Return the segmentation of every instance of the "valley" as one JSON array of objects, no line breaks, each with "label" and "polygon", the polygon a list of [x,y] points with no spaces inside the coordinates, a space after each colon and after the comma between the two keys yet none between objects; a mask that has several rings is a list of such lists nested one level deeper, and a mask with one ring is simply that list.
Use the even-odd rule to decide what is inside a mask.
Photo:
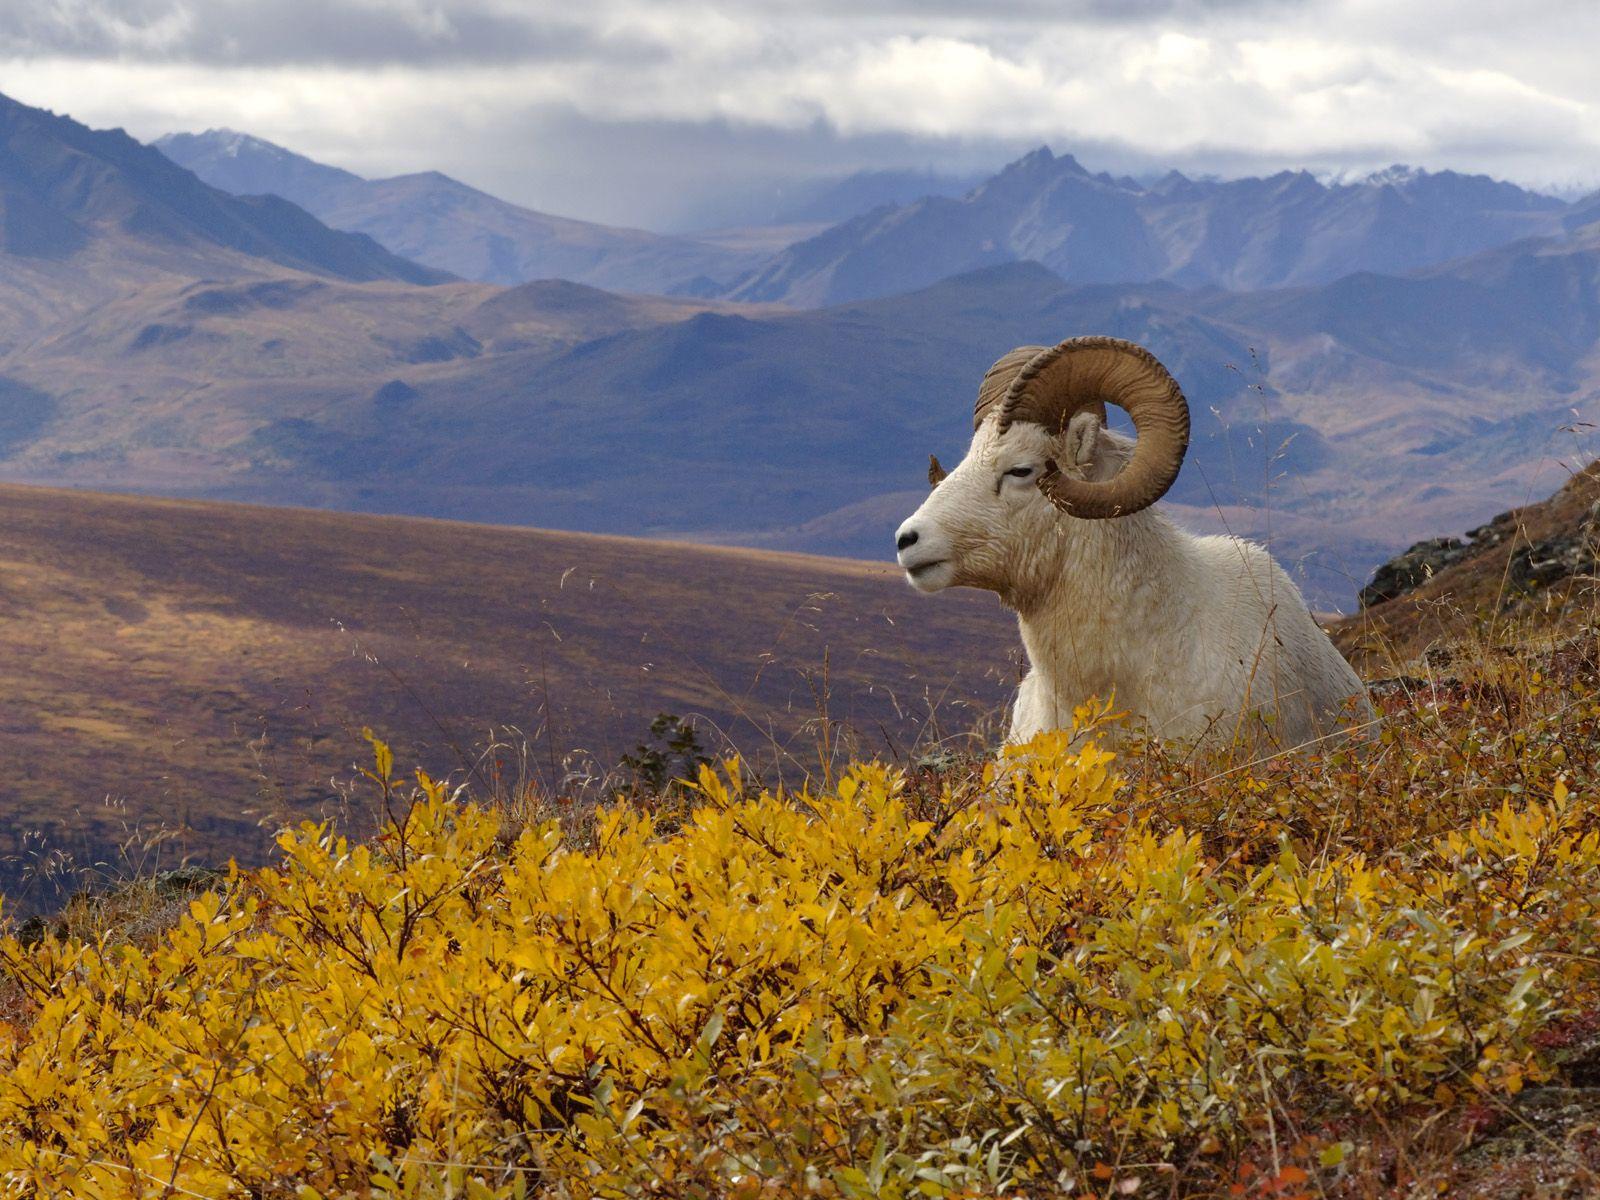
[{"label": "valley", "polygon": [[[364,234],[335,231],[287,201],[220,192],[132,139],[6,102],[13,156],[1,189],[9,219],[0,307],[0,476],[18,482],[637,535],[884,559],[889,531],[916,502],[926,453],[959,459],[976,379],[1003,348],[1093,330],[1144,342],[1174,370],[1189,394],[1196,432],[1190,458],[1168,503],[1185,525],[1267,540],[1320,609],[1346,610],[1376,563],[1434,528],[1463,528],[1544,493],[1594,452],[1588,432],[1600,411],[1600,235],[1589,201],[1567,204],[1478,177],[1400,171],[1337,186],[1296,180],[1145,184],[1090,174],[1069,157],[1034,153],[968,193],[875,208],[884,230],[918,227],[935,211],[1030,213],[1054,230],[1106,216],[1084,197],[1119,195],[1148,220],[1182,202],[1213,213],[1163,225],[1195,262],[1237,252],[1238,271],[1103,283],[1080,262],[1038,249],[1041,261],[998,261],[892,294],[796,308],[790,291],[765,292],[784,302],[652,295],[551,278],[509,286],[466,281],[397,257]],[[384,186],[246,138],[184,141],[198,167],[237,188],[273,186],[328,209]],[[432,213],[430,229],[476,237],[461,210],[392,194],[373,211]],[[1325,280],[1325,267],[1260,257],[1270,245],[1312,247],[1319,262],[1390,264]],[[940,272],[972,264],[873,237],[873,252]],[[772,234],[757,229],[719,241],[739,254],[772,254]],[[850,219],[819,236],[837,241],[858,236]],[[1426,239],[1405,241],[1418,222],[1437,226]]]},{"label": "valley", "polygon": [[123,843],[154,861],[261,859],[277,824],[330,813],[365,829],[374,814],[339,797],[369,753],[360,731],[368,726],[392,742],[402,763],[482,784],[485,773],[525,774],[555,791],[599,780],[642,741],[660,711],[692,719],[708,751],[738,750],[773,779],[802,777],[830,755],[925,749],[991,720],[1014,683],[1015,624],[991,597],[972,594],[930,601],[913,593],[892,567],[792,555],[461,524],[0,485],[0,737],[7,765],[0,783],[0,892],[24,907],[52,894],[51,869],[125,868]]}]

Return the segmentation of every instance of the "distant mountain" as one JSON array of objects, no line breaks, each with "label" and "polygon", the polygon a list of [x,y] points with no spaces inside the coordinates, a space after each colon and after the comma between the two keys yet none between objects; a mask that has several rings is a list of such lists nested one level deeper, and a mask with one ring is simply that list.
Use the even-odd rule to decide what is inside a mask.
[{"label": "distant mountain", "polygon": [[[11,473],[49,479],[69,446],[132,480],[156,480],[197,451],[216,462],[215,495],[262,499],[344,494],[350,506],[653,534],[778,528],[906,485],[883,470],[900,446],[950,451],[974,382],[999,347],[1076,328],[1106,328],[1148,341],[1208,400],[1245,390],[1222,363],[1248,358],[1246,342],[1200,317],[1139,303],[1138,294],[1102,289],[1077,294],[1036,264],[1016,264],[903,297],[839,309],[790,314],[722,304],[624,297],[554,280],[504,291],[374,294],[315,284],[187,285],[109,303],[0,366],[21,384],[56,398],[50,428],[13,446]],[[105,387],[171,390],[179,378],[193,398],[165,412],[163,444],[151,443],[144,411],[89,400]]]},{"label": "distant mountain", "polygon": [[880,557],[889,531],[915,502],[925,453],[960,457],[975,380],[1003,348],[1085,332],[1112,333],[1148,344],[1181,379],[1194,407],[1194,450],[1168,503],[1186,525],[1269,538],[1321,606],[1347,606],[1376,563],[1431,529],[1469,526],[1541,486],[1573,423],[1600,418],[1600,229],[1593,236],[1523,241],[1406,278],[1363,273],[1325,285],[1241,294],[1162,283],[1074,286],[1035,263],[1003,264],[903,295],[802,312],[616,295],[557,281],[498,291],[486,287],[358,289],[335,283],[191,284],[141,292],[63,326],[0,364],[18,418],[0,446],[0,470],[6,477],[614,532],[645,533]]},{"label": "distant mountain", "polygon": [[200,133],[169,133],[150,144],[173,161],[191,171],[212,186],[235,195],[279,195],[314,212],[343,202],[352,189],[357,189],[367,181],[351,172],[315,161],[260,138],[226,129],[215,129]]},{"label": "distant mountain", "polygon": [[595,224],[546,214],[508,203],[435,171],[372,181],[317,162],[258,138],[226,130],[212,130],[199,134],[168,134],[154,144],[160,151],[216,187],[242,194],[274,194],[298,203],[334,227],[366,233],[395,252],[469,279],[506,285],[556,277],[614,290],[658,293],[715,291],[766,258],[768,248],[737,248],[724,244]]},{"label": "distant mountain", "polygon": [[1168,280],[1191,286],[1213,285],[1240,290],[1323,283],[1358,270],[1404,273],[1528,236],[1558,233],[1566,204],[1486,177],[1393,168],[1356,183],[1326,184],[1304,172],[1229,181],[1192,180],[1174,171],[1154,184],[1090,173],[1069,155],[1058,157],[1041,147],[959,199],[936,196],[869,212],[790,247],[723,293],[735,299],[819,305],[903,292],[960,272],[1011,261],[1036,260],[1075,284]]},{"label": "distant mountain", "polygon": [[1600,222],[1600,190],[1574,202],[1562,219],[1567,230],[1575,230],[1585,225]]},{"label": "distant mountain", "polygon": [[217,248],[289,268],[353,281],[396,280],[423,284],[440,282],[448,276],[391,254],[367,236],[333,231],[297,206],[277,197],[239,198],[213,188],[120,130],[100,131],[0,96],[0,200],[5,216],[0,226],[0,251],[25,260],[68,261],[101,238],[138,242],[146,255],[196,256]]},{"label": "distant mountain", "polygon": [[838,223],[881,207],[904,205],[927,196],[960,196],[988,179],[988,173],[947,173],[928,170],[866,170],[840,177],[811,182],[792,189],[774,215],[774,221],[781,224],[812,222]]}]

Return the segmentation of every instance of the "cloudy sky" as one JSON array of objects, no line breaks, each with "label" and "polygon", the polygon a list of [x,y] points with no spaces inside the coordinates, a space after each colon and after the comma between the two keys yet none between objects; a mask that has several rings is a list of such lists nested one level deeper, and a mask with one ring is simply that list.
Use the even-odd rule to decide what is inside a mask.
[{"label": "cloudy sky", "polygon": [[681,0],[3,0],[0,4],[0,91],[98,126],[122,125],[139,138],[224,125],[371,176],[437,168],[513,200],[570,215],[663,228],[757,217],[794,181],[876,165],[964,171],[995,166],[1041,142],[1095,169],[1142,172],[1170,167],[1231,176],[1287,167],[1353,172],[1398,162],[1481,171],[1556,190],[1600,187],[1600,4],[1593,0],[1520,0],[1510,21],[1503,0],[750,0],[735,4]]}]

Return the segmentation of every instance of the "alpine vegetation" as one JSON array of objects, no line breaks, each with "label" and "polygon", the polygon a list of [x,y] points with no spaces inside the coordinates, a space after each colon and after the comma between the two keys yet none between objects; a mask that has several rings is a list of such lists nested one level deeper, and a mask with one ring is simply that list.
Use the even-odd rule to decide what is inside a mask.
[{"label": "alpine vegetation", "polygon": [[[957,585],[991,590],[1017,613],[1030,667],[1015,700],[1008,740],[1016,743],[1070,724],[1075,708],[1098,696],[1127,711],[1140,733],[1188,742],[1286,748],[1305,744],[1371,714],[1362,683],[1312,617],[1296,586],[1262,547],[1230,536],[1193,536],[1152,506],[1176,480],[1189,441],[1189,413],[1180,386],[1148,350],[1120,339],[1096,336],[1070,339],[1053,347],[1021,346],[994,363],[980,386],[971,445],[964,460],[948,473],[930,458],[931,495],[897,532],[898,560],[912,586],[930,594]],[[1139,436],[1132,440],[1105,427],[1106,402],[1127,410]]]}]

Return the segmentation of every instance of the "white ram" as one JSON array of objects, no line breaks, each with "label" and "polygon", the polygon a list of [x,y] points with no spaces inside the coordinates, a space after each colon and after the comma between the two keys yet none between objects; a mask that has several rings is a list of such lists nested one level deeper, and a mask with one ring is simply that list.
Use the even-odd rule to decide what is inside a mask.
[{"label": "white ram", "polygon": [[[1372,715],[1362,683],[1311,615],[1296,586],[1262,547],[1233,537],[1192,535],[1151,506],[1174,482],[1188,445],[1189,411],[1179,386],[1148,350],[1120,339],[1085,336],[1050,347],[1021,347],[994,364],[981,385],[969,453],[948,475],[930,458],[931,495],[897,532],[898,561],[915,588],[930,593],[957,585],[991,590],[1016,612],[1031,667],[1017,694],[1008,741],[1070,725],[1074,708],[1095,696],[1131,713],[1142,732],[1186,742],[1284,748],[1302,745]],[[1138,435],[1136,441],[1105,429],[1105,402],[1127,409]]]}]

